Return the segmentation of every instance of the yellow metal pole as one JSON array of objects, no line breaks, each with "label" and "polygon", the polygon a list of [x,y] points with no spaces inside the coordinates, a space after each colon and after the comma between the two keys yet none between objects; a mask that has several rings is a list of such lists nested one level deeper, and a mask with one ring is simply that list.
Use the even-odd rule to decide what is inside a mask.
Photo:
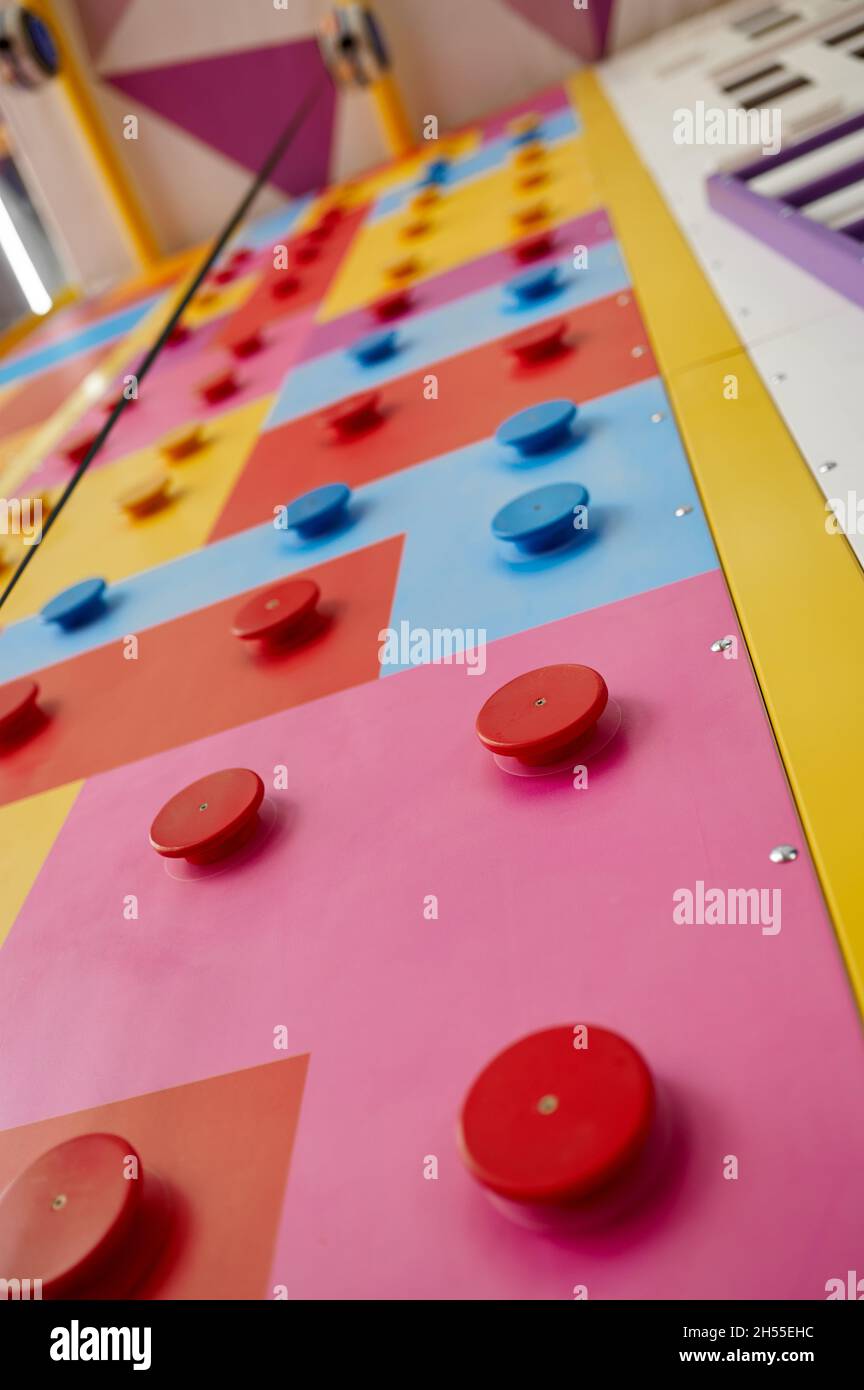
[{"label": "yellow metal pole", "polygon": [[67,42],[55,10],[53,0],[35,0],[31,7],[42,17],[52,30],[59,52],[61,67],[58,79],[79,130],[86,143],[95,162],[127,242],[138,265],[144,270],[160,258],[160,251],[154,235],[141,209],[125,168],[107,131],[83,70],[71,44]]},{"label": "yellow metal pole", "polygon": [[[411,152],[415,148],[417,143],[410,126],[400,92],[392,73],[385,73],[370,85],[368,89],[375,105],[380,126],[391,154],[396,158],[400,158]],[[336,0],[339,7],[348,8],[353,0]]]},{"label": "yellow metal pole", "polygon": [[414,149],[416,142],[410,127],[399,90],[392,75],[388,73],[383,75],[372,84],[370,90],[377,112],[378,118],[390,151],[395,158],[403,157]]}]

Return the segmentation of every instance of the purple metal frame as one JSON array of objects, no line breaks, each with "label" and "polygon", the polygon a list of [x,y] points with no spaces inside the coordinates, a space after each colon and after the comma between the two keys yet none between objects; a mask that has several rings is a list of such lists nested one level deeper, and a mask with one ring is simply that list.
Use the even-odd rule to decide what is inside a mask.
[{"label": "purple metal frame", "polygon": [[857,160],[785,193],[782,198],[764,196],[748,186],[752,179],[864,129],[864,112],[834,125],[776,154],[762,157],[728,174],[714,174],[707,179],[707,199],[713,208],[858,305],[864,308],[864,218],[839,229],[831,229],[807,217],[805,209],[813,201],[864,179],[864,161]]}]

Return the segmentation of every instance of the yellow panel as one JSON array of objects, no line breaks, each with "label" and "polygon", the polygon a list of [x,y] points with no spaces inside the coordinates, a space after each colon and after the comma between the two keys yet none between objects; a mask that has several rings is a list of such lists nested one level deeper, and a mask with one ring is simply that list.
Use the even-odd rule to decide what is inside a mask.
[{"label": "yellow panel", "polygon": [[[858,999],[864,1005],[864,856],[861,838],[861,789],[864,785],[864,739],[860,738],[864,681],[864,577],[844,536],[827,534],[824,499],[775,406],[655,186],[639,160],[593,73],[575,77],[572,89],[585,125],[585,138],[603,194],[636,280],[638,295],[678,418],[704,505]],[[738,400],[724,398],[724,377],[738,377]]]},{"label": "yellow panel", "polygon": [[314,223],[321,207],[332,201],[334,196],[343,197],[349,207],[356,207],[376,199],[386,192],[419,178],[429,162],[441,158],[453,159],[462,158],[476,150],[482,141],[479,129],[470,128],[453,134],[445,134],[435,141],[424,142],[423,147],[402,160],[389,163],[343,186],[334,185],[329,188],[318,203],[310,206],[298,222],[298,230]]},{"label": "yellow panel", "polygon": [[183,322],[190,327],[198,327],[211,321],[215,318],[232,313],[243,305],[260,282],[260,273],[256,273],[242,277],[224,286],[202,286],[183,314]]},{"label": "yellow panel", "polygon": [[4,942],[84,783],[76,782],[0,807],[0,947]]},{"label": "yellow panel", "polygon": [[[201,546],[214,525],[255,442],[274,398],[268,395],[233,412],[220,415],[208,428],[209,445],[170,471],[174,495],[169,507],[139,520],[130,520],[118,507],[116,498],[154,470],[165,467],[154,445],[87,473],[44,542],[44,550],[33,562],[3,608],[3,621],[8,623],[35,612],[58,591],[95,573],[112,582],[168,561]],[[19,541],[15,562],[20,558],[24,544]]]},{"label": "yellow panel", "polygon": [[12,464],[18,457],[22,450],[27,447],[36,430],[32,426],[13,434],[0,438],[0,495],[7,496],[3,486],[7,469],[11,469]]},{"label": "yellow panel", "polygon": [[439,273],[496,250],[530,234],[527,228],[520,232],[512,219],[513,211],[539,202],[549,207],[548,224],[554,225],[587,212],[598,205],[597,190],[581,137],[558,142],[547,149],[545,164],[551,178],[548,184],[530,192],[516,190],[513,167],[508,165],[453,187],[429,215],[434,229],[428,236],[407,241],[399,233],[414,214],[398,212],[366,224],[356,236],[337,273],[318,315],[320,321],[336,317],[371,301],[395,287],[386,274],[387,266],[416,256],[420,264],[420,279]]},{"label": "yellow panel", "polygon": [[[4,487],[4,479],[12,473],[13,466],[17,468],[17,460],[23,450],[29,446],[29,442],[35,431],[31,428],[16,433],[0,439],[0,499],[7,500],[16,496],[16,489]],[[0,512],[0,589],[11,575],[13,565],[17,562],[20,556],[19,541],[13,536],[7,535],[6,518]]]}]

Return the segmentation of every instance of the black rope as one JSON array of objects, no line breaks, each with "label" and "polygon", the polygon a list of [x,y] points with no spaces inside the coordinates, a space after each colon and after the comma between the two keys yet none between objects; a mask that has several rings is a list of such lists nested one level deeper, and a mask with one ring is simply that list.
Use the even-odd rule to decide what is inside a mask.
[{"label": "black rope", "polygon": [[[135,374],[139,385],[161,352],[185,310],[236,229],[246,216],[252,204],[281,161],[323,89],[321,85],[306,97],[283,130],[244,197],[215,241],[195,277],[159,335],[140,363]],[[1,609],[42,545],[47,535],[92,462],[108,439],[117,421],[130,401],[122,391],[117,403],[57,502],[48,515],[37,542],[29,548],[0,596]]]}]

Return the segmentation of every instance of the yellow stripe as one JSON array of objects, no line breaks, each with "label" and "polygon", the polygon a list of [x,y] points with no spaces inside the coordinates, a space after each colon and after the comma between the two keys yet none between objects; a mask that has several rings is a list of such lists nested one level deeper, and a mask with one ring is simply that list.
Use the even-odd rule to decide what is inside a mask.
[{"label": "yellow stripe", "polygon": [[[864,1006],[864,856],[861,837],[861,797],[864,786],[864,741],[861,737],[862,692],[864,688],[864,576],[844,536],[827,534],[824,499],[760,378],[652,180],[638,158],[593,72],[574,77],[570,91],[584,122],[586,144],[602,194],[631,269],[638,296],[690,456],[690,460],[858,999]],[[738,377],[738,400],[723,399],[724,376]]]},{"label": "yellow stripe", "polygon": [[0,896],[0,947],[10,931],[84,783],[80,781],[0,807],[0,882],[4,886]]}]

